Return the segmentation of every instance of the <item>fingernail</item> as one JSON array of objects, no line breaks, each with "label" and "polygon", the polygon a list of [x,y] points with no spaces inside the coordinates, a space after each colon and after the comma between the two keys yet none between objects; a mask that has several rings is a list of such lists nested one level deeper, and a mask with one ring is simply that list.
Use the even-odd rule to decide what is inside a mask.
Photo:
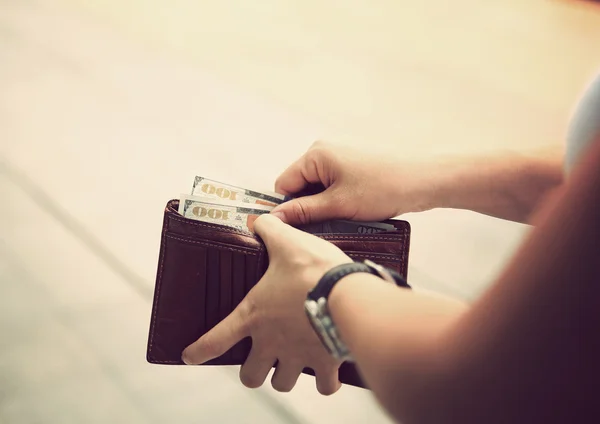
[{"label": "fingernail", "polygon": [[183,362],[187,365],[193,365],[192,361],[191,361],[186,352],[186,350],[184,350],[181,358]]}]

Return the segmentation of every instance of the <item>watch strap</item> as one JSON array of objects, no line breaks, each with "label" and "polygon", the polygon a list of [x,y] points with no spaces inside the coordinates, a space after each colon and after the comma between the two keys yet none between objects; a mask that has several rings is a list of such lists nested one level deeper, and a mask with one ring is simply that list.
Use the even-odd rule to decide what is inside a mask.
[{"label": "watch strap", "polygon": [[353,262],[349,263],[345,263],[337,266],[326,272],[314,288],[314,289],[309,292],[308,298],[317,302],[321,297],[327,299],[333,288],[338,281],[349,274],[359,272],[365,272],[374,275],[379,275],[376,269],[373,268],[362,262]]},{"label": "watch strap", "polygon": [[345,263],[337,266],[326,272],[313,289],[308,294],[305,303],[305,311],[313,328],[327,350],[337,359],[351,362],[352,358],[350,352],[345,344],[340,338],[336,327],[333,321],[328,308],[328,298],[334,286],[343,278],[352,273],[363,272],[378,276],[386,282],[402,286],[410,287],[401,275],[390,269],[383,267],[368,260],[362,262],[357,262]]}]

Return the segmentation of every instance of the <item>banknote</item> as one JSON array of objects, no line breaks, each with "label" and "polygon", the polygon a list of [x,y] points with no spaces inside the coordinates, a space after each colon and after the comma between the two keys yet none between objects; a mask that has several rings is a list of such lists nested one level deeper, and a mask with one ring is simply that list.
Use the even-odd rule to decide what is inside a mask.
[{"label": "banknote", "polygon": [[253,225],[256,218],[262,214],[270,212],[273,208],[272,206],[229,201],[219,201],[204,197],[185,195],[181,195],[179,205],[179,212],[182,216],[196,220],[231,227],[240,230],[253,232]]},{"label": "banknote", "polygon": [[316,223],[305,224],[297,227],[302,230],[314,234],[372,234],[387,231],[395,230],[394,226],[389,224],[370,222],[364,222],[340,220],[332,220]]},{"label": "banknote", "polygon": [[[261,192],[231,185],[198,175],[194,175],[192,194],[182,194],[179,206],[179,213],[188,218],[227,226],[247,231],[253,231],[254,220],[261,214],[270,212],[277,205],[290,199],[280,194],[269,192]],[[370,234],[393,230],[393,225],[375,222],[363,222],[343,220],[332,220],[323,222],[306,224],[298,227],[302,230],[314,234]]]},{"label": "banknote", "polygon": [[274,192],[256,191],[243,188],[217,181],[201,176],[195,175],[192,188],[191,195],[206,197],[214,199],[255,204],[274,206],[282,203],[287,200],[285,196]]},{"label": "banknote", "polygon": [[[274,207],[271,206],[211,199],[206,197],[194,196],[182,194],[179,205],[179,213],[184,217],[252,232],[255,219],[262,214],[270,212]],[[395,229],[392,225],[373,222],[360,222],[341,220],[332,220],[316,223],[312,223],[299,226],[301,230],[314,234],[372,234]]]}]

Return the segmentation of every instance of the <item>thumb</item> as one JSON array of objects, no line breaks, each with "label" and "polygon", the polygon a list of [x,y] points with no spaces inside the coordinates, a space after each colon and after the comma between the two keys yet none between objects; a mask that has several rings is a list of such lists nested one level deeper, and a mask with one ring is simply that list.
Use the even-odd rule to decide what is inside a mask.
[{"label": "thumb", "polygon": [[255,232],[264,242],[270,253],[275,249],[276,250],[280,247],[284,246],[289,243],[288,239],[295,237],[301,231],[281,221],[278,217],[271,213],[272,214],[261,214],[256,220],[253,227]]},{"label": "thumb", "polygon": [[329,192],[325,191],[314,195],[296,198],[279,205],[271,211],[271,213],[290,225],[298,225],[321,221],[333,218],[339,215],[339,211],[336,210],[338,206]]}]

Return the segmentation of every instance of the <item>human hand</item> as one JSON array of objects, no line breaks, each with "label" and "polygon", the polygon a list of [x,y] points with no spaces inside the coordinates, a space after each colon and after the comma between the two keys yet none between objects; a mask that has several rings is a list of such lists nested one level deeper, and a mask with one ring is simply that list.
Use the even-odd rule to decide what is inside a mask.
[{"label": "human hand", "polygon": [[293,388],[304,367],[312,368],[315,373],[317,390],[324,395],[334,394],[339,388],[338,369],[341,363],[330,355],[325,349],[312,328],[304,311],[304,304],[307,294],[327,271],[338,265],[352,261],[346,254],[329,242],[291,227],[270,214],[263,214],[255,221],[254,230],[264,240],[269,256],[269,266],[265,274],[231,314],[191,345],[184,350],[182,358],[186,364],[200,364],[223,354],[245,337],[252,337],[252,349],[240,372],[240,379],[245,386],[255,388],[263,384],[270,370],[277,361],[277,366],[271,382],[276,390],[286,392]]},{"label": "human hand", "polygon": [[325,186],[325,190],[316,194],[298,197],[277,207],[271,212],[289,224],[303,224],[330,219],[351,219],[363,221],[386,219],[405,213],[423,211],[431,208],[433,185],[430,178],[432,169],[424,170],[420,164],[400,161],[385,155],[376,155],[337,146],[322,142],[315,142],[306,153],[283,172],[275,183],[275,192],[287,195],[296,195],[313,184]]}]

